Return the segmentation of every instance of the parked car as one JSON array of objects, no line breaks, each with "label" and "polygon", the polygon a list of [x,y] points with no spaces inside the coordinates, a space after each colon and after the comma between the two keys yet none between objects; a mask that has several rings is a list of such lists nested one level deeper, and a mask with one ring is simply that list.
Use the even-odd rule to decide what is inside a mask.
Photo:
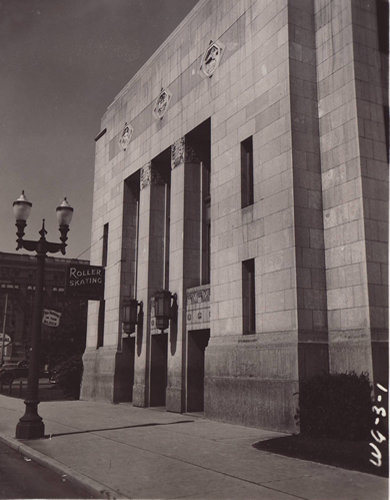
[{"label": "parked car", "polygon": [[[22,378],[27,378],[28,376],[29,368],[28,361],[22,360],[16,363],[12,363],[4,364],[0,369],[0,381],[4,384],[8,385],[12,384],[14,380]],[[44,377],[49,378],[48,372],[44,370],[40,370],[40,377]]]},{"label": "parked car", "polygon": [[59,371],[55,368],[49,371],[49,382],[52,384],[57,384],[58,372]]},{"label": "parked car", "polygon": [[16,363],[12,363],[4,364],[0,369],[0,379],[3,383],[8,385],[12,383],[15,379],[20,378],[24,378],[28,376],[28,371],[29,369],[27,361],[23,360]]}]

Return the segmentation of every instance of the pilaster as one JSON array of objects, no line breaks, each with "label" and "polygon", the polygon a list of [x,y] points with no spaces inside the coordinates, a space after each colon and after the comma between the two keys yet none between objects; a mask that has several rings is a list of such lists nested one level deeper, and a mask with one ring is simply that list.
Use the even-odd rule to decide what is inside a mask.
[{"label": "pilaster", "polygon": [[133,396],[133,405],[143,407],[149,406],[150,400],[150,355],[151,335],[150,328],[151,310],[150,301],[156,291],[164,287],[164,255],[165,199],[166,193],[165,184],[161,177],[159,170],[150,162],[141,168],[140,180],[139,223],[138,260],[137,300],[143,302],[143,320],[142,325],[138,325],[135,346],[135,366]]},{"label": "pilaster", "polygon": [[168,351],[168,381],[166,406],[169,411],[181,412],[186,411],[185,395],[186,381],[186,353],[187,349],[186,326],[186,288],[200,284],[200,245],[201,223],[201,169],[200,160],[187,138],[182,137],[171,146],[171,211],[170,234],[170,289],[172,293],[176,293],[178,306],[177,317],[171,323]]}]

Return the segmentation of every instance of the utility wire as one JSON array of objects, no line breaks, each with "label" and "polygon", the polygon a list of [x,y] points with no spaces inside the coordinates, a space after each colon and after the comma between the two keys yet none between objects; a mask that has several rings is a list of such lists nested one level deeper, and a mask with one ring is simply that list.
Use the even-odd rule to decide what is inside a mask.
[{"label": "utility wire", "polygon": [[[101,236],[98,240],[91,245],[79,255],[76,259],[79,259],[81,255],[82,255],[87,252],[90,248],[103,239],[104,236]],[[110,265],[111,266],[106,266],[106,269],[113,267],[117,265],[122,262],[124,262],[124,259],[121,259],[116,262]]]},{"label": "utility wire", "polygon": [[121,259],[115,263],[112,264],[106,267],[106,269],[109,269],[117,265],[122,262],[126,262],[125,261],[124,259]]},{"label": "utility wire", "polygon": [[101,236],[99,239],[92,244],[78,256],[75,258],[78,259],[82,256],[80,255],[82,255],[92,248],[92,246],[93,246],[97,243],[102,240],[104,236]]}]

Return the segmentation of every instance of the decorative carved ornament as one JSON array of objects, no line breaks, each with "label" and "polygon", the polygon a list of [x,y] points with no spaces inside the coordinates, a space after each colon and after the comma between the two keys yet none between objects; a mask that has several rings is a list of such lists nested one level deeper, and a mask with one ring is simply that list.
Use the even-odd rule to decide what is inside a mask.
[{"label": "decorative carved ornament", "polygon": [[150,326],[152,329],[156,328],[155,308],[155,299],[153,296],[150,300]]},{"label": "decorative carved ornament", "polygon": [[209,45],[203,55],[201,62],[200,71],[207,77],[211,77],[219,66],[224,48],[220,42],[214,42],[211,40]]},{"label": "decorative carved ornament", "polygon": [[202,289],[194,291],[188,292],[187,295],[187,305],[191,305],[200,304],[206,302],[210,302],[210,288],[205,288],[207,289]]},{"label": "decorative carved ornament", "polygon": [[126,150],[131,140],[131,139],[133,132],[133,127],[129,124],[126,122],[122,132],[119,139],[119,144],[124,151]]},{"label": "decorative carved ornament", "polygon": [[171,166],[172,170],[179,165],[179,164],[184,163],[185,157],[185,137],[181,137],[180,139],[175,142],[174,143],[171,147]]},{"label": "decorative carved ornament", "polygon": [[155,102],[155,105],[153,111],[154,116],[158,119],[161,119],[167,110],[169,106],[170,101],[172,97],[172,93],[167,89],[161,88],[160,94],[159,95]]},{"label": "decorative carved ornament", "polygon": [[150,185],[164,185],[164,182],[158,170],[154,167],[153,167],[151,162],[149,162],[141,168],[140,177],[140,188],[141,190],[146,187]]},{"label": "decorative carved ornament", "polygon": [[172,170],[179,165],[185,162],[188,163],[201,163],[194,149],[185,138],[186,137],[182,137],[174,143],[171,147],[171,166]]},{"label": "decorative carved ornament", "polygon": [[209,307],[198,311],[195,310],[187,313],[187,322],[192,324],[197,323],[209,323],[211,319],[211,312]]}]

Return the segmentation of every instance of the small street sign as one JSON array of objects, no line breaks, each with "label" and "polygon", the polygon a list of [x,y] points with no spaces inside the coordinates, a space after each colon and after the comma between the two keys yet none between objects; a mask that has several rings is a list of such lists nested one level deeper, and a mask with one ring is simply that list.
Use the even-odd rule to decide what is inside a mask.
[{"label": "small street sign", "polygon": [[105,271],[103,267],[80,264],[74,264],[67,267],[65,290],[66,297],[82,297],[91,300],[104,300],[104,285]]},{"label": "small street sign", "polygon": [[[5,334],[4,343],[4,347],[10,344],[12,341],[11,337],[9,335]],[[0,344],[2,344],[3,340],[3,333],[0,333]]]},{"label": "small street sign", "polygon": [[60,322],[61,313],[54,310],[52,310],[44,309],[43,314],[42,324],[52,327],[58,327]]}]

